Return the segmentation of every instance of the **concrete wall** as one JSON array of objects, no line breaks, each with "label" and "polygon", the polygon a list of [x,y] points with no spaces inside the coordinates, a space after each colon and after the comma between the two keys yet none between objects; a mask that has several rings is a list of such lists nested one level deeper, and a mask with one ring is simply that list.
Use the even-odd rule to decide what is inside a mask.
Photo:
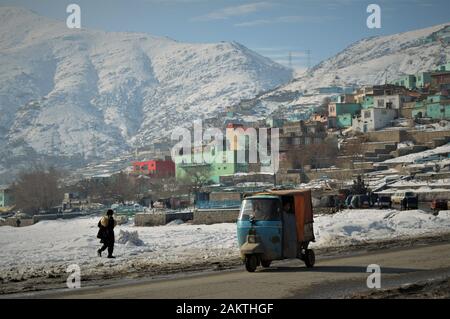
[{"label": "concrete wall", "polygon": [[355,131],[364,132],[375,131],[390,125],[391,121],[397,116],[397,111],[392,109],[376,108],[372,108],[370,109],[362,111],[360,117],[353,119],[352,126]]},{"label": "concrete wall", "polygon": [[67,219],[77,218],[78,217],[85,216],[85,214],[79,213],[66,213],[62,214],[47,214],[37,215],[33,216],[34,222],[36,223],[40,221],[48,220]]},{"label": "concrete wall", "polygon": [[194,211],[193,216],[193,224],[205,224],[210,225],[208,224],[225,223],[235,223],[239,215],[239,209],[213,209],[209,210],[198,210]]},{"label": "concrete wall", "polygon": [[135,215],[135,226],[158,226],[165,225],[170,222],[174,220],[179,220],[188,221],[193,219],[193,212],[172,212],[168,213],[164,212],[160,212],[158,213],[139,213]]},{"label": "concrete wall", "polygon": [[165,225],[166,223],[166,214],[164,213],[155,213],[147,214],[143,213],[139,213],[135,215],[135,226],[158,226]]}]

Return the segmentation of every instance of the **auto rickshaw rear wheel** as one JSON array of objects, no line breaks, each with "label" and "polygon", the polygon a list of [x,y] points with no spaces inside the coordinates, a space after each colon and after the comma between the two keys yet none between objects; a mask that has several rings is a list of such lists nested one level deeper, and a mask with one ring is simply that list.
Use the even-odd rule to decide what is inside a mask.
[{"label": "auto rickshaw rear wheel", "polygon": [[261,263],[262,267],[267,268],[269,268],[271,264],[271,261],[269,260],[261,260]]},{"label": "auto rickshaw rear wheel", "polygon": [[315,262],[315,254],[313,250],[311,249],[306,249],[305,252],[304,256],[304,260],[306,267],[311,268],[314,266]]},{"label": "auto rickshaw rear wheel", "polygon": [[250,272],[255,272],[256,269],[258,265],[258,259],[256,255],[247,255],[245,259],[245,266],[247,271]]}]

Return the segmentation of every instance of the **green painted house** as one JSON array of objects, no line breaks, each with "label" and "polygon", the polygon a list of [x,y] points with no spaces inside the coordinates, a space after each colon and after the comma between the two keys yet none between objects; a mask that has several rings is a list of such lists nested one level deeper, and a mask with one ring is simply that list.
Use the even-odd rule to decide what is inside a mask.
[{"label": "green painted house", "polygon": [[412,119],[413,118],[421,118],[426,117],[426,108],[424,107],[415,107],[411,112]]},{"label": "green painted house", "polygon": [[359,114],[362,108],[361,104],[357,103],[329,103],[329,118],[336,118],[336,126],[339,128],[343,128],[352,126],[352,118],[357,114]]},{"label": "green painted house", "polygon": [[448,63],[439,66],[437,70],[438,71],[450,71],[450,62],[446,62]]},{"label": "green painted house", "polygon": [[431,73],[429,72],[421,72],[416,74],[416,86],[417,88],[421,88],[426,87],[426,86],[431,84]]},{"label": "green painted house", "polygon": [[362,108],[365,109],[373,108],[374,104],[374,100],[373,96],[366,95],[368,96],[365,96],[362,103],[361,104]]},{"label": "green painted house", "polygon": [[12,194],[11,190],[7,187],[4,187],[0,186],[0,207],[8,207],[13,205],[13,201]]},{"label": "green painted house", "polygon": [[450,98],[446,96],[440,95],[432,95],[428,96],[426,100],[416,102],[415,108],[412,112],[412,117],[426,117],[434,119],[450,119]]},{"label": "green painted house", "polygon": [[444,105],[443,105],[439,103],[435,103],[427,105],[426,110],[427,117],[429,117],[433,119],[449,119],[450,117],[450,104]]},{"label": "green painted house", "polygon": [[349,113],[345,113],[337,116],[336,123],[338,128],[344,128],[351,127],[352,125],[352,123],[353,115]]},{"label": "green painted house", "polygon": [[[239,172],[248,172],[248,164],[244,163],[237,163],[237,151],[230,151],[228,150],[216,153],[213,148],[208,154],[212,158],[212,163],[194,163],[191,155],[180,155],[175,158],[176,166],[176,180],[185,179],[188,174],[197,173],[209,176],[209,182],[216,184],[220,183],[220,177],[232,175]],[[229,157],[232,160],[228,160]]]},{"label": "green painted house", "polygon": [[399,78],[391,83],[392,84],[405,87],[411,90],[416,88],[416,77],[413,75],[406,75]]}]

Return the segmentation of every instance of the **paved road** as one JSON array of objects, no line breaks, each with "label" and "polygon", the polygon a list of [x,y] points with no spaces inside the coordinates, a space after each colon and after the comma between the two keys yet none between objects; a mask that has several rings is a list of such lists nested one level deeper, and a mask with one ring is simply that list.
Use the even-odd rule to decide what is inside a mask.
[{"label": "paved road", "polygon": [[36,294],[27,297],[52,298],[228,298],[315,298],[342,297],[351,293],[367,291],[366,280],[369,274],[365,272],[369,264],[379,264],[382,272],[382,288],[387,288],[431,278],[443,276],[450,276],[450,243],[404,249],[393,249],[337,258],[318,259],[315,268],[307,269],[300,261],[294,260],[277,262],[269,269],[260,269],[254,273],[248,273],[242,269],[186,276],[179,278],[160,280],[141,280],[137,282],[128,282],[100,287],[83,288],[76,290],[63,290]]}]

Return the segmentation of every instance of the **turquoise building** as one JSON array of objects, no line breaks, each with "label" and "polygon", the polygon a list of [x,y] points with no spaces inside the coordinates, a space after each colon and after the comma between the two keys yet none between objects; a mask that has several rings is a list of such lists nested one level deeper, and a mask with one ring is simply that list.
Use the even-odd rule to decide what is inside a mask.
[{"label": "turquoise building", "polygon": [[428,96],[426,100],[416,102],[415,108],[412,112],[412,117],[426,117],[434,119],[450,119],[450,97],[445,96],[441,95],[432,95]]},{"label": "turquoise building", "polygon": [[438,71],[450,71],[450,62],[446,62],[448,63],[439,66],[437,70]]},{"label": "turquoise building", "polygon": [[405,87],[411,90],[415,89],[416,87],[416,77],[413,75],[406,75],[392,82],[392,84]]},{"label": "turquoise building", "polygon": [[352,118],[357,114],[359,114],[362,108],[361,104],[357,103],[329,103],[329,118],[335,118],[336,120],[335,125],[339,128],[343,128],[352,126]]},{"label": "turquoise building", "polygon": [[9,188],[0,186],[0,207],[8,207],[13,205],[13,199],[11,190]]},{"label": "turquoise building", "polygon": [[179,180],[185,179],[188,175],[190,171],[208,175],[209,182],[216,184],[220,183],[220,177],[232,175],[239,172],[243,173],[248,172],[248,163],[237,163],[238,150],[231,151],[225,150],[216,154],[214,149],[208,151],[204,150],[204,155],[210,156],[212,163],[202,162],[204,163],[194,163],[192,155],[180,155],[175,158],[176,166],[176,179]]},{"label": "turquoise building", "polygon": [[353,115],[349,113],[344,113],[346,114],[341,114],[337,116],[337,121],[336,119],[337,127],[340,128],[344,128],[351,127],[352,125],[352,123]]},{"label": "turquoise building", "polygon": [[361,105],[363,109],[373,108],[374,104],[374,100],[373,96],[366,95],[368,96],[365,96]]},{"label": "turquoise building", "polygon": [[416,74],[416,87],[419,88],[423,88],[426,86],[431,84],[431,73],[429,72],[421,72]]}]

